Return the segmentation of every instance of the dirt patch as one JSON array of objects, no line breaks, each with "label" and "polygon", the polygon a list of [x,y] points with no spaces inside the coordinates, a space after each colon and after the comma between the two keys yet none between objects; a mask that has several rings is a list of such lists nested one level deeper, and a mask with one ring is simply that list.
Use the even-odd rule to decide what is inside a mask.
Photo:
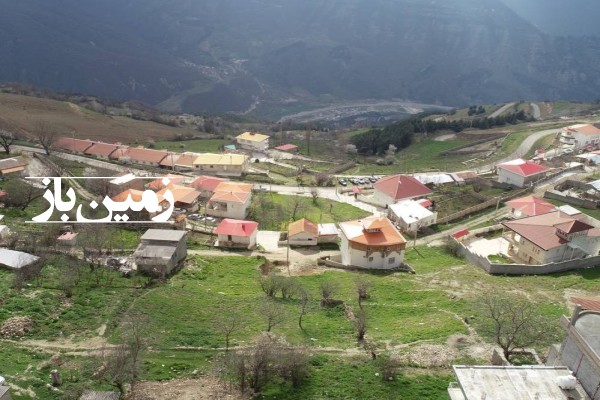
[{"label": "dirt patch", "polygon": [[244,400],[251,398],[248,396],[243,396],[234,389],[231,390],[217,379],[210,377],[195,379],[176,380],[161,382],[141,382],[136,384],[134,392],[126,398],[129,400],[158,400],[167,399],[190,400],[210,400],[215,399]]},{"label": "dirt patch", "polygon": [[413,365],[426,368],[435,367],[448,367],[452,365],[453,360],[459,356],[459,352],[454,348],[446,345],[426,344],[422,344],[410,348],[410,353],[405,353],[398,356],[397,359],[403,364]]},{"label": "dirt patch", "polygon": [[446,134],[444,135],[439,136],[435,138],[434,137],[434,141],[439,141],[441,142],[450,140],[455,138],[456,136],[456,134]]},{"label": "dirt patch", "polygon": [[9,318],[5,320],[0,328],[0,335],[7,338],[22,337],[32,331],[34,325],[34,321],[31,317],[27,316],[21,316],[19,317],[15,317]]},{"label": "dirt patch", "polygon": [[30,387],[26,388],[23,388],[13,383],[8,383],[8,387],[10,388],[13,395],[17,396],[26,396],[30,398],[36,398],[36,394]]}]

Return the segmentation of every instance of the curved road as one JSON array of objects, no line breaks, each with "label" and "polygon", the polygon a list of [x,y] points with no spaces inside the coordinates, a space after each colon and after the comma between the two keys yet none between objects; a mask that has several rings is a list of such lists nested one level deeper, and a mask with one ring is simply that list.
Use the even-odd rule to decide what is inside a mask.
[{"label": "curved road", "polygon": [[510,102],[512,103],[508,103],[498,109],[491,114],[490,114],[488,118],[493,118],[497,117],[503,113],[509,108],[515,105],[517,103],[513,102]]}]

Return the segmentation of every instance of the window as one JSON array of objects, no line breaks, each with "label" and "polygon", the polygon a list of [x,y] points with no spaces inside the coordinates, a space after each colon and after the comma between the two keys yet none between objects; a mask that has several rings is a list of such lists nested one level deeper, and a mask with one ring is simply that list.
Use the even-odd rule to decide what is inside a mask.
[{"label": "window", "polygon": [[375,259],[373,257],[369,257],[368,261],[371,262]]},{"label": "window", "polygon": [[391,264],[395,263],[395,257],[392,257],[388,259],[388,263]]}]

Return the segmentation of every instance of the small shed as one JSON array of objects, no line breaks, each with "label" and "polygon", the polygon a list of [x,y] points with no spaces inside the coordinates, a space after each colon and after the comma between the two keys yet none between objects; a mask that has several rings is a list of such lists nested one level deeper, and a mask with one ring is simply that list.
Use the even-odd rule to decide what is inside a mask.
[{"label": "small shed", "polygon": [[327,223],[323,224],[318,224],[318,244],[325,243],[336,243],[339,237],[339,233],[338,229],[334,223]]},{"label": "small shed", "polygon": [[288,230],[288,241],[290,245],[305,246],[313,246],[318,244],[318,238],[319,234],[317,225],[311,221],[305,218],[289,223]]},{"label": "small shed", "polygon": [[63,246],[74,246],[76,245],[78,233],[74,232],[66,232],[62,234],[57,238],[57,244]]},{"label": "small shed", "polygon": [[0,248],[0,267],[5,268],[14,272],[22,274],[26,276],[33,274],[41,269],[41,265],[40,258],[36,256],[23,252]]},{"label": "small shed", "polygon": [[[0,240],[6,239],[10,234],[11,232],[7,225],[0,225]],[[0,216],[0,221],[2,221],[3,217],[4,216]]]},{"label": "small shed", "polygon": [[283,145],[282,145],[275,147],[275,149],[280,151],[293,153],[297,153],[299,148],[298,147],[298,146],[291,144],[285,144]]}]

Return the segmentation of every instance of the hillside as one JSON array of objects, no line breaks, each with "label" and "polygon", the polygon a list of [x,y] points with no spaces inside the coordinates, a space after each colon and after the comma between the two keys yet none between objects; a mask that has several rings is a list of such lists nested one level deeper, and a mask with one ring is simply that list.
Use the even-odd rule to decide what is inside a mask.
[{"label": "hillside", "polygon": [[92,3],[69,0],[52,1],[30,0],[15,2],[0,0],[3,11],[0,15],[0,57],[3,61],[0,80],[26,82],[56,90],[87,93],[109,98],[142,100],[167,110],[188,112],[221,111],[250,112],[260,115],[281,116],[342,101],[366,99],[405,99],[424,103],[454,106],[509,101],[515,99],[547,100],[562,99],[590,100],[596,98],[600,84],[600,47],[592,40],[556,38],[541,31],[498,0],[450,0],[442,2],[425,2],[417,0],[333,0],[325,2],[314,0],[217,0],[183,1],[133,0],[126,2],[107,0]]}]

